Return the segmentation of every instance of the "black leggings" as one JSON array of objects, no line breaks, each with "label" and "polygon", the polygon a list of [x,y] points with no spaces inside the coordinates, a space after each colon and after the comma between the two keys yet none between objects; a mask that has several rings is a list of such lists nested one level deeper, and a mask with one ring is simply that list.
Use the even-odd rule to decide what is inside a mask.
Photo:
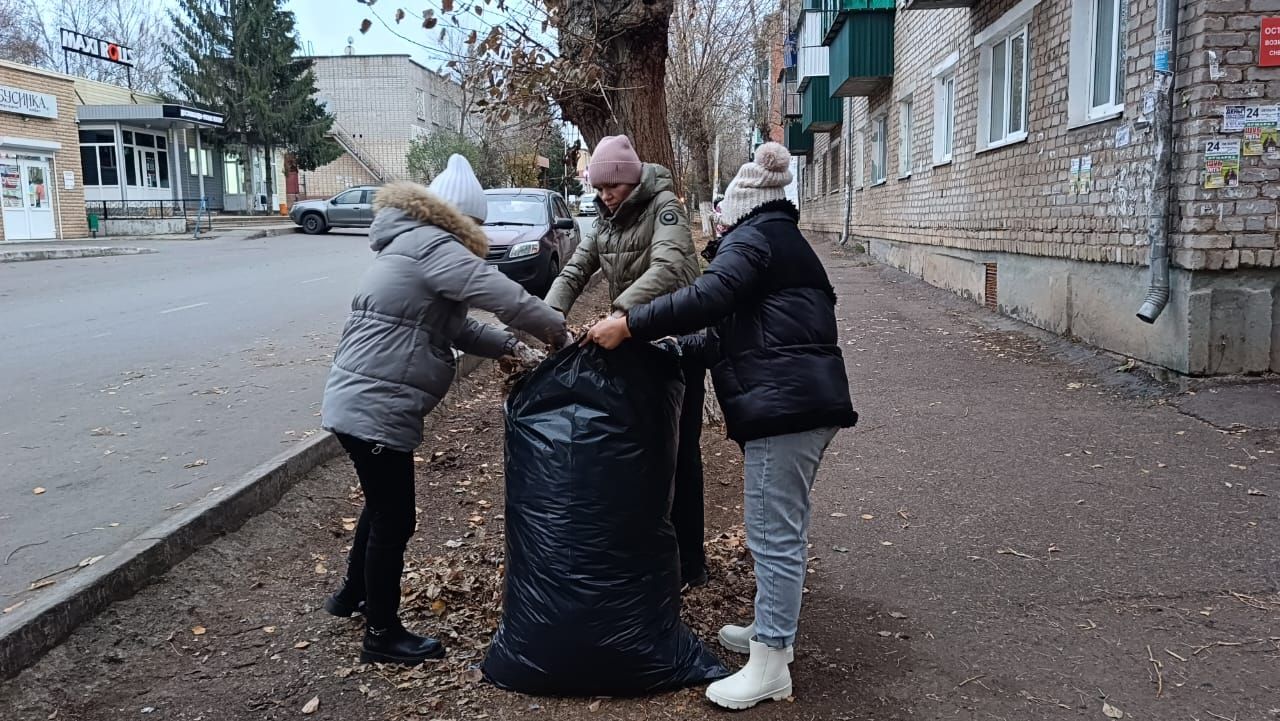
[{"label": "black leggings", "polygon": [[682,362],[686,384],[681,416],[679,422],[678,450],[671,517],[678,541],[682,579],[682,583],[692,581],[705,569],[704,530],[704,480],[700,442],[705,394],[705,369],[698,359],[685,356]]},{"label": "black leggings", "polygon": [[404,552],[416,525],[415,500],[415,471],[412,453],[400,452],[344,434],[335,434],[352,460],[364,494],[365,500],[348,560],[347,587],[366,600],[366,617],[370,628],[384,630],[399,624],[398,611],[401,593],[400,582],[404,564]]}]

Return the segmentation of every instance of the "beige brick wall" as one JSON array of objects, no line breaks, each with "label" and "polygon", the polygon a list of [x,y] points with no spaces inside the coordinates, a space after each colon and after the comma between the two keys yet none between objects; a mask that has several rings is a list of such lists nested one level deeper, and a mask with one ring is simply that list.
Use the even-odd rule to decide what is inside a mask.
[{"label": "beige brick wall", "polygon": [[[50,119],[0,112],[0,136],[5,136],[58,142],[62,146],[55,154],[48,185],[48,196],[54,205],[59,218],[62,238],[80,238],[88,235],[80,161],[76,109],[78,105],[73,83],[69,77],[26,68],[9,63],[0,63],[0,84],[55,95],[57,99],[57,119]],[[74,189],[66,190],[63,180],[63,173],[71,171],[75,177]],[[0,213],[0,239],[4,238],[3,217]],[[4,152],[28,153],[4,148]],[[55,222],[55,233],[59,226]]]},{"label": "beige brick wall", "polygon": [[[418,134],[428,133],[435,127],[459,128],[461,116],[461,88],[444,77],[416,63],[407,55],[354,56],[316,57],[314,67],[319,98],[326,102],[340,125],[352,136],[362,152],[366,153],[388,172],[399,178],[408,178],[406,158],[411,140]],[[424,117],[419,117],[418,96],[421,91],[424,101]],[[327,169],[321,169],[332,176],[352,174]]]},{"label": "beige brick wall", "polygon": [[349,187],[377,183],[376,179],[354,158],[349,153],[344,153],[337,160],[314,171],[299,171],[299,199],[328,198]]},{"label": "beige brick wall", "polygon": [[[838,188],[831,192],[828,167],[839,163],[830,148],[848,131],[862,138],[862,185],[854,187],[851,233],[855,236],[983,251],[999,251],[1091,261],[1146,263],[1146,228],[1152,147],[1150,131],[1134,124],[1141,114],[1143,90],[1151,84],[1155,0],[1133,0],[1128,4],[1124,114],[1119,118],[1072,129],[1068,125],[1071,0],[1042,0],[1033,13],[1029,35],[1028,140],[986,152],[977,152],[979,52],[972,38],[1015,5],[1014,0],[1000,0],[968,9],[897,12],[895,78],[876,95],[846,103],[846,127],[817,138],[802,196],[804,225],[813,232],[839,234],[847,196]],[[1171,239],[1175,264],[1192,269],[1279,265],[1276,198],[1280,196],[1280,161],[1244,158],[1240,188],[1209,190],[1200,188],[1203,141],[1218,134],[1223,105],[1244,97],[1256,102],[1280,102],[1280,69],[1255,68],[1259,15],[1280,10],[1279,0],[1195,0],[1184,5],[1178,51],[1175,190],[1178,200]],[[951,164],[933,168],[934,65],[958,50],[954,153]],[[887,181],[870,186],[871,117],[887,113]],[[898,178],[899,99],[910,96],[913,103],[912,171],[909,178]],[[1070,193],[1070,160],[1084,156],[1093,159],[1093,188],[1087,195]],[[1116,147],[1117,128],[1128,126],[1132,142],[1126,147]],[[1210,50],[1216,51],[1221,77],[1210,77]],[[858,160],[857,142],[849,143],[848,158]]]}]

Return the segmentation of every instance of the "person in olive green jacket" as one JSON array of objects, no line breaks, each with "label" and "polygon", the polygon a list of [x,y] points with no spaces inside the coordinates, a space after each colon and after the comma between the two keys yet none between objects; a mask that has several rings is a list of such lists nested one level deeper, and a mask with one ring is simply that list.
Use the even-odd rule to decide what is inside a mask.
[{"label": "person in olive green jacket", "polygon": [[[602,138],[588,166],[588,178],[598,194],[600,212],[591,235],[585,238],[552,285],[545,302],[558,311],[567,314],[597,269],[603,272],[615,316],[693,283],[701,271],[685,212],[675,192],[671,172],[658,164],[642,163],[626,135]],[[691,359],[684,360],[686,386],[681,419],[672,518],[678,540],[683,583],[690,588],[707,582],[704,547],[703,481],[700,442],[706,369]]]}]

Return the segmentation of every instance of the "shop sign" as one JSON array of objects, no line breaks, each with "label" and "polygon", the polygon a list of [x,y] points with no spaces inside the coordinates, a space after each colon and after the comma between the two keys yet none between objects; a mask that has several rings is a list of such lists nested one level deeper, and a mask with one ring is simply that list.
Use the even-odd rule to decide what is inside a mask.
[{"label": "shop sign", "polygon": [[0,111],[53,119],[57,117],[57,101],[56,96],[13,87],[0,85]]},{"label": "shop sign", "polygon": [[163,105],[162,110],[162,117],[188,120],[219,127],[224,126],[225,120],[223,114],[183,106],[171,105]]},{"label": "shop sign", "polygon": [[1280,17],[1263,17],[1261,23],[1259,58],[1259,67],[1273,67],[1280,66]]},{"label": "shop sign", "polygon": [[101,59],[130,67],[135,65],[131,49],[117,43],[92,37],[75,31],[63,28],[61,32],[61,46],[63,50]]}]

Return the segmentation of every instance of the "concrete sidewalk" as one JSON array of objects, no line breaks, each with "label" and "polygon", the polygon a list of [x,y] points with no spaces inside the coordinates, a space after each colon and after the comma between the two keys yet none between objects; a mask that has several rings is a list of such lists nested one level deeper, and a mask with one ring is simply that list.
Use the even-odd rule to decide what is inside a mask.
[{"label": "concrete sidewalk", "polygon": [[[861,266],[833,250],[825,254],[840,301],[841,330],[860,426],[836,438],[816,486],[812,544],[818,572],[811,577],[800,645],[811,651],[798,666],[797,695],[827,694],[831,706],[860,710],[848,718],[996,719],[1104,718],[1103,701],[1136,719],[1263,719],[1280,711],[1280,383],[1211,387],[1167,397],[1167,390],[1115,370],[1123,361],[1018,326],[896,271]],[[1178,411],[1193,406],[1200,420]]]},{"label": "concrete sidewalk", "polygon": [[161,251],[168,244],[178,242],[221,240],[228,241],[245,241],[293,234],[299,230],[293,225],[263,227],[225,228],[205,232],[197,239],[190,233],[159,235],[82,238],[57,241],[0,241],[0,263],[42,260],[57,260],[145,254]]}]

